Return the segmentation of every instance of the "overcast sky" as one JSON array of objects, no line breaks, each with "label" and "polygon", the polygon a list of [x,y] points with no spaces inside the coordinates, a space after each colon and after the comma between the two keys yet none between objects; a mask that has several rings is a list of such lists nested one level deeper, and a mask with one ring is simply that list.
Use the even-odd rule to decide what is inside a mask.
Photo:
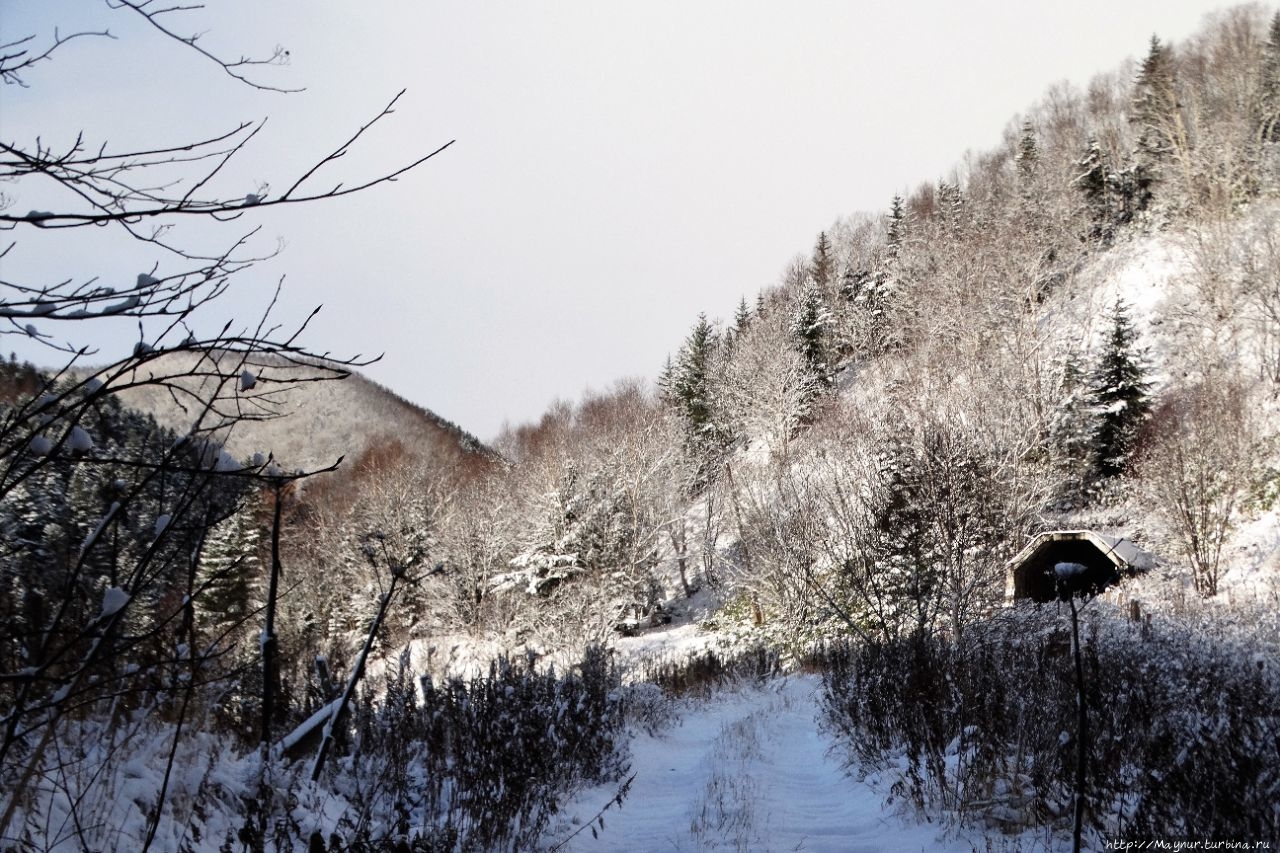
[{"label": "overcast sky", "polygon": [[[377,174],[456,138],[451,148],[403,180],[339,202],[258,214],[266,249],[283,237],[286,251],[241,277],[223,308],[251,320],[279,276],[286,279],[281,319],[296,321],[317,303],[326,306],[306,339],[318,350],[384,355],[368,375],[487,440],[504,424],[536,419],[549,403],[631,376],[653,378],[698,316],[729,317],[740,297],[775,283],[786,264],[839,216],[886,207],[893,194],[946,175],[967,151],[995,146],[1006,124],[1059,80],[1078,85],[1144,52],[1151,33],[1176,42],[1191,34],[1215,4],[1190,0],[814,2],[485,2],[285,0],[222,2],[172,23],[185,32],[207,30],[203,45],[234,57],[288,47],[292,63],[260,78],[307,91],[290,95],[254,92],[128,18],[85,0],[4,0],[0,24],[4,37],[108,25],[118,39],[74,41],[28,77],[29,88],[3,87],[0,115],[5,140],[66,139],[77,130],[117,145],[171,144],[268,116],[267,127],[218,189],[235,198],[268,181],[278,192],[407,87],[398,112],[333,172],[333,181]],[[31,283],[86,275],[123,276],[166,261],[93,228],[67,250],[26,238],[0,264],[4,278]],[[138,330],[118,327],[94,340],[107,357],[132,344]],[[0,345],[45,364],[51,361],[9,335]],[[44,208],[44,197],[19,197],[15,209]]]}]

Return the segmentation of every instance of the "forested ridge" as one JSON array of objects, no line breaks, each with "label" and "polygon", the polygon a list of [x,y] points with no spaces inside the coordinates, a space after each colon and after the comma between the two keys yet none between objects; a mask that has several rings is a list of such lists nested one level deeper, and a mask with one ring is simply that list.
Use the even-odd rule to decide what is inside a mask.
[{"label": "forested ridge", "polygon": [[[664,726],[678,697],[735,674],[763,678],[800,667],[823,673],[826,725],[861,766],[902,770],[895,794],[921,813],[1016,840],[1032,830],[1069,838],[1079,762],[1070,647],[1093,719],[1086,830],[1096,839],[1124,835],[1278,838],[1280,727],[1280,444],[1280,14],[1253,4],[1219,12],[1180,45],[1153,37],[1138,59],[1075,89],[1061,83],[1010,123],[998,148],[965,156],[952,173],[831,224],[761,293],[745,295],[726,320],[700,315],[651,384],[630,378],[505,431],[491,445],[351,373],[362,363],[321,360],[284,335],[178,336],[176,324],[122,365],[56,370],[0,362],[0,769],[4,849],[547,850],[558,802],[588,783],[613,784],[626,803],[626,731]],[[1006,606],[1007,563],[1037,532],[1085,528],[1128,539],[1157,557],[1155,568],[1082,605],[1086,645],[1067,637],[1061,609]],[[20,330],[81,305],[118,315],[162,305],[155,295],[121,308],[93,290],[34,293],[6,284],[5,315]],[[697,626],[715,652],[629,668],[616,650],[638,633],[658,647],[666,625]],[[238,269],[225,261],[173,278],[167,314]],[[343,452],[303,456],[326,430],[341,436]],[[12,222],[44,228],[62,214],[34,210]]]}]

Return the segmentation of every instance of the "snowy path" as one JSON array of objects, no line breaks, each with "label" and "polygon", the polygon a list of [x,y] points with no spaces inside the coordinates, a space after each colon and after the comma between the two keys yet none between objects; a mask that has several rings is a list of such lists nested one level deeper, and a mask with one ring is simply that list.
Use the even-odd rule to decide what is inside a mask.
[{"label": "snowy path", "polygon": [[[817,729],[819,681],[814,677],[801,677],[721,695],[686,710],[682,719],[655,737],[641,734],[632,743],[632,770],[637,776],[622,807],[608,810],[598,840],[585,830],[563,849],[577,853],[645,853],[651,851],[805,851],[812,853],[862,853],[904,851],[971,851],[969,843],[938,841],[938,827],[905,822],[884,807],[884,793],[846,775],[838,757],[827,754],[832,741]],[[613,796],[613,789],[597,788],[582,793],[565,811],[576,822],[550,834],[551,838],[564,838]]]}]

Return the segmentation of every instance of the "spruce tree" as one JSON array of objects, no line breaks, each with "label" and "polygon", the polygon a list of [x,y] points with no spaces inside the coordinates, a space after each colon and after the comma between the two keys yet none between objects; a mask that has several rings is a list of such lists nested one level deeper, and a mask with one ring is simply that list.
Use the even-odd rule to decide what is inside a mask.
[{"label": "spruce tree", "polygon": [[1135,83],[1130,119],[1137,133],[1135,162],[1133,168],[1131,191],[1133,195],[1135,212],[1145,209],[1151,201],[1154,186],[1164,178],[1164,169],[1177,150],[1186,143],[1181,121],[1174,61],[1171,49],[1153,35],[1147,56],[1144,60]]},{"label": "spruce tree", "polygon": [[755,316],[748,305],[746,298],[742,296],[735,311],[732,324],[727,328],[724,334],[724,350],[727,359],[750,326]]},{"label": "spruce tree", "polygon": [[1073,348],[1065,354],[1061,363],[1057,394],[1057,401],[1048,426],[1049,442],[1053,456],[1072,492],[1079,496],[1091,475],[1091,463],[1097,426],[1088,373],[1085,369],[1079,352]]},{"label": "spruce tree", "polygon": [[1091,219],[1089,238],[1106,243],[1112,238],[1113,216],[1111,196],[1112,192],[1112,181],[1110,164],[1096,137],[1090,135],[1084,155],[1077,163],[1078,173],[1075,181],[1082,194]]},{"label": "spruce tree", "polygon": [[891,208],[887,221],[886,244],[887,254],[891,263],[896,263],[900,257],[907,230],[907,216],[903,198],[899,195],[895,195],[891,203]]},{"label": "spruce tree", "polygon": [[937,190],[937,205],[939,218],[945,225],[947,230],[953,234],[958,231],[963,222],[963,211],[964,201],[963,194],[958,184],[940,180]]},{"label": "spruce tree", "polygon": [[1140,149],[1158,159],[1168,153],[1168,141],[1161,132],[1161,126],[1177,106],[1173,60],[1170,48],[1153,35],[1151,39],[1147,56],[1142,63],[1135,83],[1131,117],[1140,134],[1138,143]]},{"label": "spruce tree", "polygon": [[935,552],[929,541],[929,521],[923,498],[923,473],[909,436],[892,437],[878,460],[877,468],[881,487],[879,500],[873,507],[873,522],[876,530],[875,551],[877,582],[887,598],[896,605],[899,630],[913,635],[925,631],[934,621],[941,578]]},{"label": "spruce tree", "polygon": [[832,249],[827,233],[823,231],[819,235],[814,248],[809,268],[809,273],[814,282],[821,288],[825,288],[830,285],[834,275],[834,261]]},{"label": "spruce tree", "polygon": [[802,292],[792,319],[792,333],[796,346],[810,372],[816,379],[820,387],[829,387],[833,380],[833,372],[830,360],[833,326],[831,315],[827,308],[818,284],[811,280],[806,285]]},{"label": "spruce tree", "polygon": [[1019,177],[1024,183],[1030,181],[1035,175],[1039,167],[1040,159],[1040,154],[1035,129],[1029,120],[1023,122],[1016,160]]},{"label": "spruce tree", "polygon": [[1100,358],[1093,371],[1090,398],[1098,419],[1093,441],[1093,471],[1102,479],[1113,478],[1124,472],[1134,449],[1139,429],[1150,410],[1150,383],[1146,378],[1145,354],[1138,346],[1138,335],[1123,299],[1118,299],[1108,316],[1110,327]]},{"label": "spruce tree", "polygon": [[1271,21],[1268,41],[1263,50],[1263,64],[1259,88],[1258,107],[1258,138],[1261,143],[1280,143],[1280,12],[1277,12]]},{"label": "spruce tree", "polygon": [[213,507],[205,514],[207,536],[199,562],[198,586],[203,590],[196,602],[202,615],[201,626],[208,640],[234,639],[234,632],[248,623],[254,584],[261,574],[258,552],[262,531],[254,511],[261,497],[246,490],[244,484],[227,484],[222,490],[228,492],[225,500],[242,503],[241,510],[218,521],[225,511]]},{"label": "spruce tree", "polygon": [[873,277],[872,286],[866,305],[870,347],[881,352],[899,342],[898,330],[890,328],[888,316],[891,305],[895,302],[903,284],[903,267],[902,258],[910,223],[902,196],[895,195],[887,218],[884,255]]},{"label": "spruce tree", "polygon": [[700,314],[698,321],[682,347],[677,358],[672,386],[677,408],[684,420],[687,433],[695,443],[703,443],[713,439],[716,431],[712,398],[712,370],[718,344],[718,336],[713,326],[707,319],[705,314]]},{"label": "spruce tree", "polygon": [[855,305],[865,305],[872,296],[873,275],[867,270],[850,267],[844,271],[840,292],[841,297],[846,301]]},{"label": "spruce tree", "polygon": [[753,318],[752,314],[744,295],[735,311],[733,327],[735,335],[740,337],[748,328]]},{"label": "spruce tree", "polygon": [[672,357],[668,354],[656,381],[659,399],[665,403],[674,407],[676,403],[675,386],[675,367]]}]

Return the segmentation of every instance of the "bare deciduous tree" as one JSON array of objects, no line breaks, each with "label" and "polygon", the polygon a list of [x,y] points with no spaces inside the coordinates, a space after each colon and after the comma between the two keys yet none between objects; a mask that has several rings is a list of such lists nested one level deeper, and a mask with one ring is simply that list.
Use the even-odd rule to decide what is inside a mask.
[{"label": "bare deciduous tree", "polygon": [[793,344],[782,311],[754,320],[736,340],[725,369],[719,396],[733,433],[742,437],[749,443],[760,442],[769,455],[785,466],[790,442],[818,389],[817,379]]},{"label": "bare deciduous tree", "polygon": [[1245,296],[1244,312],[1250,329],[1260,378],[1275,384],[1280,382],[1280,216],[1273,210],[1261,210],[1252,228],[1246,230],[1241,274]]},{"label": "bare deciduous tree", "polygon": [[1140,480],[1171,530],[1189,564],[1196,590],[1205,597],[1216,595],[1223,572],[1222,551],[1239,520],[1243,502],[1258,472],[1254,469],[1262,455],[1263,438],[1244,385],[1228,376],[1217,376],[1182,391],[1164,404],[1153,420],[1152,435],[1140,466]]}]

